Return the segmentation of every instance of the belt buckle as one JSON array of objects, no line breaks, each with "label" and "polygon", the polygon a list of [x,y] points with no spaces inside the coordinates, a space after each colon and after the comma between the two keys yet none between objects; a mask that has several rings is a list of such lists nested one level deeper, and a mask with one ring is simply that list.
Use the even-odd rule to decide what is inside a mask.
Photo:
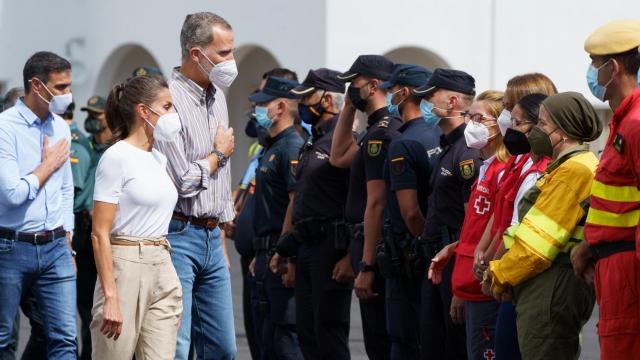
[{"label": "belt buckle", "polygon": [[210,229],[215,228],[216,225],[217,227],[216,220],[213,218],[208,218],[205,225],[207,229]]},{"label": "belt buckle", "polygon": [[36,231],[33,235],[33,242],[31,242],[35,245],[39,245],[38,238],[40,234],[37,232]]}]

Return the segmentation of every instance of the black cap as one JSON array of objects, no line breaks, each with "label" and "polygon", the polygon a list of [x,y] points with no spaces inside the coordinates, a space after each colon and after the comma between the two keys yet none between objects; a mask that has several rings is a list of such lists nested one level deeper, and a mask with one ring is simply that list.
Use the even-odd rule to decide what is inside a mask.
[{"label": "black cap", "polygon": [[417,88],[426,85],[433,72],[421,66],[408,64],[396,64],[394,70],[389,79],[381,84],[379,88],[383,89],[390,88],[395,85],[408,86]]},{"label": "black cap", "polygon": [[412,90],[413,95],[420,97],[425,97],[437,89],[444,89],[465,94],[475,96],[475,79],[470,75],[463,71],[438,68],[433,73],[426,85],[420,87]]},{"label": "black cap", "polygon": [[336,71],[325,68],[320,68],[318,69],[309,71],[305,79],[301,85],[291,90],[292,93],[296,95],[305,95],[315,90],[323,90],[331,92],[341,93],[345,93],[345,83],[337,79],[337,77],[340,73]]},{"label": "black cap", "polygon": [[355,61],[347,72],[338,75],[337,78],[342,81],[349,82],[359,75],[362,75],[386,81],[390,77],[395,64],[383,56],[379,55],[360,55]]},{"label": "black cap", "polygon": [[297,81],[276,77],[269,76],[262,90],[249,96],[249,101],[259,104],[265,103],[273,100],[279,98],[299,99],[300,96],[292,93],[289,91],[300,85]]}]

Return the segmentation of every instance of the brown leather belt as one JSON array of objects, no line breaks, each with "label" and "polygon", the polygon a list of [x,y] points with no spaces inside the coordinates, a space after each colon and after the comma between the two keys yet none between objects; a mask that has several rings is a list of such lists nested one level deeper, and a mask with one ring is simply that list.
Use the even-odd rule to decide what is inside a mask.
[{"label": "brown leather belt", "polygon": [[173,218],[177,220],[185,222],[189,222],[193,225],[203,227],[207,229],[215,229],[219,224],[219,218],[199,218],[191,216],[187,216],[177,212],[173,212]]},{"label": "brown leather belt", "polygon": [[35,245],[39,245],[47,243],[54,240],[65,236],[66,234],[65,230],[61,226],[53,230],[34,232],[19,232],[6,228],[0,227],[0,238],[4,238],[10,240],[17,240],[17,241],[30,243]]}]

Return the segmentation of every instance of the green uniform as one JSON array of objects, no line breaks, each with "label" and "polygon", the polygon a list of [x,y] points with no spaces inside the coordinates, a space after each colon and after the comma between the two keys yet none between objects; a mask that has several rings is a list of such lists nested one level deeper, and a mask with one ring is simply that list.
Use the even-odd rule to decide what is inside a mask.
[{"label": "green uniform", "polygon": [[74,202],[74,213],[84,212],[89,210],[86,205],[87,189],[89,186],[88,182],[92,159],[90,152],[91,150],[91,146],[89,140],[79,130],[76,124],[72,123],[70,127],[72,141],[71,146],[70,161],[71,163],[73,179],[75,191]]}]

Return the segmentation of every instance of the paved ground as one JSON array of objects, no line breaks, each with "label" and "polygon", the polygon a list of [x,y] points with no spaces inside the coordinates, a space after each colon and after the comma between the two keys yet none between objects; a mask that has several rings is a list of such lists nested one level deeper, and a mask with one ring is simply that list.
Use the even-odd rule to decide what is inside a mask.
[{"label": "paved ground", "polygon": [[[232,278],[234,309],[235,322],[236,326],[238,351],[237,360],[249,360],[250,356],[243,324],[241,294],[241,278],[239,266],[239,258],[234,250],[232,250]],[[351,352],[353,360],[366,359],[364,348],[359,311],[357,302],[352,300],[351,326],[350,341]],[[598,343],[596,334],[595,325],[598,313],[596,308],[592,317],[583,330],[583,350],[580,359],[589,360],[594,360],[599,359]],[[23,318],[21,324],[21,332],[19,348],[21,354],[28,338],[29,330],[28,320]]]}]

